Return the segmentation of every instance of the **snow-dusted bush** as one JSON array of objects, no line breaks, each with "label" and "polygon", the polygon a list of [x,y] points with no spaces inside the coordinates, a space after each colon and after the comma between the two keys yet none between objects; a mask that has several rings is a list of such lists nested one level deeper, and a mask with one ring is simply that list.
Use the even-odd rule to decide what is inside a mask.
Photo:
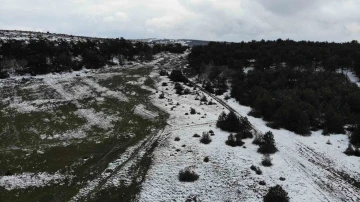
[{"label": "snow-dusted bush", "polygon": [[194,115],[195,113],[196,115],[196,110],[194,108],[190,108],[190,114]]},{"label": "snow-dusted bush", "polygon": [[182,170],[180,170],[178,177],[179,181],[186,182],[192,182],[196,181],[199,177],[200,176],[188,167]]},{"label": "snow-dusted bush", "polygon": [[199,100],[202,102],[207,102],[207,98],[204,94],[203,97]]},{"label": "snow-dusted bush", "polygon": [[168,74],[166,70],[160,70],[159,74],[161,75],[159,76],[166,76]]},{"label": "snow-dusted bush", "polygon": [[186,88],[183,93],[186,95],[191,93],[190,89]]},{"label": "snow-dusted bush", "polygon": [[202,136],[200,140],[201,143],[205,144],[209,144],[212,140],[209,133],[207,132],[203,132]]},{"label": "snow-dusted bush", "polygon": [[200,137],[200,135],[198,134],[194,134],[193,137]]},{"label": "snow-dusted bush", "polygon": [[164,93],[163,92],[159,95],[159,99],[164,99],[165,97]]},{"label": "snow-dusted bush", "polygon": [[272,161],[271,157],[267,154],[265,155],[264,156],[262,160],[262,165],[266,167],[268,167],[272,166]]},{"label": "snow-dusted bush", "polygon": [[228,138],[225,143],[230,146],[235,147],[236,145],[236,139],[234,135],[232,134],[231,133],[228,137]]},{"label": "snow-dusted bush", "polygon": [[288,194],[280,185],[276,185],[276,186],[270,188],[268,192],[264,197],[264,202],[289,202],[289,199]]},{"label": "snow-dusted bush", "polygon": [[209,162],[209,157],[208,156],[204,158],[204,162]]},{"label": "snow-dusted bush", "polygon": [[272,132],[268,131],[268,133],[267,131],[263,137],[263,139],[264,143],[262,144],[258,150],[259,153],[266,154],[272,154],[278,151],[275,144],[274,135],[273,136]]}]

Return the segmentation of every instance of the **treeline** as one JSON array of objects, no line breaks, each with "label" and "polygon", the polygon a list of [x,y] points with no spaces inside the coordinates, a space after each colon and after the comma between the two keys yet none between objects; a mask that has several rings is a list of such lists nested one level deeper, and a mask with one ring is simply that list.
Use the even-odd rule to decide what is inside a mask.
[{"label": "treeline", "polygon": [[40,74],[44,74],[52,72],[59,72],[71,70],[78,70],[84,67],[85,68],[93,69],[100,68],[107,64],[114,65],[113,59],[116,58],[121,66],[125,61],[131,61],[135,60],[148,61],[153,59],[153,55],[164,51],[168,51],[174,53],[183,53],[188,48],[177,44],[161,44],[149,45],[145,43],[129,41],[122,38],[118,39],[92,39],[76,41],[68,41],[60,39],[53,41],[42,38],[27,41],[23,40],[0,40],[0,77],[4,78],[10,73],[24,74],[29,73],[33,75]]},{"label": "treeline", "polygon": [[[231,95],[242,104],[253,107],[250,115],[264,118],[271,127],[277,128],[282,127],[300,134],[307,135],[311,130],[324,129],[324,134],[335,133],[345,133],[345,125],[355,126],[360,118],[360,89],[343,74],[335,71],[339,69],[344,71],[352,70],[360,76],[360,44],[356,41],[345,43],[310,42],[304,41],[279,40],[275,41],[254,41],[246,43],[222,43],[212,42],[207,46],[194,46],[188,58],[192,72],[201,76],[202,82],[206,83],[216,90],[224,88],[223,84],[231,80]],[[355,131],[352,138],[354,145],[359,143],[360,136]],[[253,70],[244,72],[244,69],[249,67]],[[360,131],[350,127],[349,130]]]},{"label": "treeline", "polygon": [[313,42],[307,41],[296,42],[291,40],[283,40],[279,39],[275,41],[256,41],[236,43],[230,43],[210,42],[208,46],[194,46],[189,57],[189,62],[194,71],[198,73],[202,72],[207,64],[212,63],[216,66],[225,66],[231,69],[238,69],[252,65],[259,70],[264,70],[277,67],[278,68],[286,66],[289,69],[305,69],[314,70],[321,68],[330,71],[334,71],[337,69],[345,68],[353,70],[360,76],[360,45],[356,40],[346,43]]}]

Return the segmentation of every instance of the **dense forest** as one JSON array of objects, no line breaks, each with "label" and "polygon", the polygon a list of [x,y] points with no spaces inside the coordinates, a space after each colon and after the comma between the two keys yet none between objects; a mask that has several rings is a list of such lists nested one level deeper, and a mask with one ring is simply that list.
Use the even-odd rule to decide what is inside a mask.
[{"label": "dense forest", "polygon": [[135,60],[146,61],[152,60],[154,54],[165,51],[176,53],[183,53],[187,48],[178,44],[167,44],[161,45],[159,44],[149,45],[145,43],[129,41],[122,38],[118,39],[90,39],[75,41],[68,41],[60,39],[53,41],[39,37],[41,38],[26,40],[0,40],[0,78],[6,78],[10,73],[25,74],[29,73],[33,75],[40,74],[44,74],[52,72],[59,72],[71,70],[78,70],[84,67],[89,69],[100,68],[107,64],[110,65],[114,64],[112,59],[116,58],[121,65],[126,61],[131,61]]},{"label": "dense forest", "polygon": [[[349,80],[343,71],[353,71],[360,77],[360,44],[356,41],[345,43],[311,42],[305,41],[296,42],[291,40],[279,40],[273,41],[256,41],[236,43],[226,43],[212,42],[205,46],[194,46],[188,58],[190,66],[190,72],[199,76],[206,88],[217,94],[222,94],[224,90],[224,84],[231,80],[231,96],[244,105],[253,107],[250,115],[262,118],[267,121],[269,126],[275,128],[284,128],[303,135],[309,135],[311,130],[323,129],[323,134],[338,133],[345,133],[345,129],[359,131],[359,129],[351,126],[359,126],[360,114],[360,88]],[[353,144],[360,144],[360,137],[358,132],[353,132],[352,140]]]}]

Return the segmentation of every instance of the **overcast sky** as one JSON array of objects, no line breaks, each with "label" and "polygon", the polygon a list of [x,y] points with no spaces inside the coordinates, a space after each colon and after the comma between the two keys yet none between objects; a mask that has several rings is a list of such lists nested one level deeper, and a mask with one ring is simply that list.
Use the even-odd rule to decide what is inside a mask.
[{"label": "overcast sky", "polygon": [[244,41],[266,39],[274,40],[279,38],[299,40],[334,41],[340,42],[354,40],[360,40],[360,0],[67,0],[66,0],[0,0],[0,29],[14,29],[40,31],[46,31],[79,35],[106,37],[121,37],[134,39],[143,38],[178,38],[229,41]]}]

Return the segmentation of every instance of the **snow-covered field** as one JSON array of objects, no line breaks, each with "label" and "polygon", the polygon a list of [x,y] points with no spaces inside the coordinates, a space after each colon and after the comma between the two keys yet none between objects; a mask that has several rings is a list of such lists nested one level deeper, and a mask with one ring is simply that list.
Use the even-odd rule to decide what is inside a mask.
[{"label": "snow-covered field", "polygon": [[[257,130],[263,132],[272,131],[275,136],[278,152],[270,157],[273,159],[273,166],[265,167],[261,165],[262,155],[257,152],[258,146],[252,144],[250,139],[245,140],[245,147],[230,147],[225,144],[229,133],[216,128],[216,120],[222,111],[228,112],[219,102],[214,105],[200,105],[200,101],[195,99],[196,95],[175,95],[174,85],[165,77],[160,77],[156,87],[165,93],[165,99],[158,99],[159,94],[152,96],[153,101],[158,106],[169,113],[168,126],[165,130],[168,136],[154,153],[154,162],[143,185],[139,201],[184,201],[189,196],[196,196],[203,201],[261,201],[269,187],[279,184],[288,192],[292,201],[320,201],[344,201],[355,202],[360,201],[360,189],[354,185],[360,181],[360,161],[358,157],[348,157],[343,152],[348,144],[348,135],[339,135],[323,136],[320,131],[315,132],[309,137],[302,137],[284,129],[276,130],[267,127],[265,121],[246,115],[250,111],[250,107],[242,106],[233,99],[228,100],[227,104],[234,109],[241,115],[247,117]],[[200,176],[196,182],[179,182],[178,177],[179,170],[190,167]],[[194,133],[201,134],[212,129],[215,133],[210,144],[206,145],[199,142],[199,138],[193,137]],[[250,169],[251,165],[259,166],[263,172],[262,175],[258,175]],[[190,115],[190,107],[194,109],[201,114]],[[266,186],[259,185],[259,181],[266,181]],[[208,156],[210,161],[206,163],[203,159]],[[168,82],[168,86],[161,86],[162,82]],[[204,94],[199,91],[190,89],[195,93]],[[181,141],[174,141],[175,137],[179,137]],[[281,176],[286,181],[280,181]],[[327,144],[329,140],[331,144]]]},{"label": "snow-covered field", "polygon": [[[322,136],[320,131],[316,131],[309,137],[302,137],[284,129],[276,130],[267,127],[265,121],[247,115],[251,108],[239,104],[233,98],[225,102],[224,95],[218,97],[239,114],[246,117],[259,132],[273,131],[279,152],[271,156],[274,166],[266,167],[261,165],[263,156],[257,152],[258,146],[252,144],[252,139],[244,139],[245,147],[230,147],[225,144],[229,133],[216,128],[216,122],[221,112],[228,112],[227,108],[197,88],[184,86],[191,90],[192,94],[179,96],[175,94],[174,85],[167,77],[160,77],[158,73],[160,68],[171,69],[177,66],[183,66],[185,55],[160,53],[151,63],[137,63],[123,67],[116,66],[97,70],[89,70],[60,74],[52,74],[33,77],[27,76],[13,77],[0,81],[0,123],[0,135],[3,139],[0,143],[0,196],[5,196],[8,201],[17,201],[37,194],[50,199],[65,201],[111,200],[120,199],[127,201],[136,197],[136,201],[184,201],[189,196],[196,196],[203,201],[261,201],[269,187],[279,184],[288,192],[292,202],[343,201],[356,202],[360,201],[360,162],[359,158],[346,156],[343,152],[349,143],[347,135]],[[179,182],[178,177],[179,170],[190,167],[200,175],[196,182]],[[200,134],[213,129],[212,142],[208,145],[200,143],[200,138],[193,137],[194,133]],[[200,104],[199,100],[204,94],[214,105]],[[263,172],[260,176],[249,168],[253,165],[260,167]],[[191,116],[189,108],[194,108],[197,113]],[[162,91],[166,98],[158,99]],[[265,181],[267,185],[260,185],[259,181]],[[209,162],[204,162],[204,157],[209,157]],[[161,86],[164,81],[169,86]],[[181,141],[174,141],[177,136]]]}]

